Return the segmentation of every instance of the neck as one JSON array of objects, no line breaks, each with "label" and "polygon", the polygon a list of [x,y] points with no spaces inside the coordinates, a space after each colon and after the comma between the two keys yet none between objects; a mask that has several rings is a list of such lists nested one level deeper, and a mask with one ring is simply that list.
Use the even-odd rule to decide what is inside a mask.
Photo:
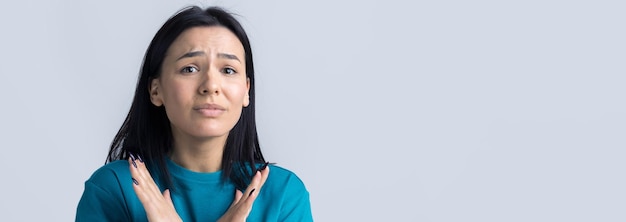
[{"label": "neck", "polygon": [[189,170],[196,172],[216,172],[221,170],[222,158],[227,135],[201,140],[186,138],[174,138],[174,146],[170,156],[171,160],[177,164]]}]

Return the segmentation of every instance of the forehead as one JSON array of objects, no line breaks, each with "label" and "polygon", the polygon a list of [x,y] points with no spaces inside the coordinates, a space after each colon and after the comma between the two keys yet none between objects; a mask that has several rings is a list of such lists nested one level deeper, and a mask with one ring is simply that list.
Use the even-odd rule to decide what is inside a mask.
[{"label": "forehead", "polygon": [[226,28],[221,26],[203,26],[201,27],[193,27],[182,32],[175,40],[169,48],[167,52],[166,57],[181,55],[191,51],[204,51],[208,54],[225,53],[234,54],[243,59],[245,54],[243,46],[235,34]]}]

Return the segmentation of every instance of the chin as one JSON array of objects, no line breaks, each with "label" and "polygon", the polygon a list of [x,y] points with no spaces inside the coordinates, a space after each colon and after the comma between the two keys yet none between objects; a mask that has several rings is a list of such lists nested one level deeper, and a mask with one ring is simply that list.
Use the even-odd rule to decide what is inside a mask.
[{"label": "chin", "polygon": [[229,132],[228,130],[224,130],[208,129],[202,129],[192,134],[195,136],[201,138],[207,138],[218,137],[227,136]]}]

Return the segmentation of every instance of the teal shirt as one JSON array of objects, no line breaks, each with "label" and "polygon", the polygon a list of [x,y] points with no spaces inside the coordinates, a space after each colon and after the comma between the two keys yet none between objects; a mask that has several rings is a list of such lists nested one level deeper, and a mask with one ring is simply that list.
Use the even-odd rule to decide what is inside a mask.
[{"label": "teal shirt", "polygon": [[[124,160],[118,160],[105,165],[96,171],[85,183],[85,189],[77,208],[76,221],[147,221],[146,213],[133,188],[128,162]],[[168,159],[167,167],[171,174],[174,187],[171,191],[171,197],[177,212],[184,221],[217,221],[227,210],[234,198],[235,192],[235,186],[231,183],[222,183],[221,172],[209,173],[200,173],[187,170]],[[281,167],[270,165],[270,173],[253,205],[247,221],[313,221],[310,205],[309,194],[301,180],[293,173]],[[163,181],[155,178],[157,185],[164,191]]]}]

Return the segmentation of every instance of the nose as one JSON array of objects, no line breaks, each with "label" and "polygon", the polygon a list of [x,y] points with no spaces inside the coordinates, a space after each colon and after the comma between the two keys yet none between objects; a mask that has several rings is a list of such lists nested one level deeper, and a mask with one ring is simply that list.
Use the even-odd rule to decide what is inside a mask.
[{"label": "nose", "polygon": [[198,90],[201,95],[210,95],[212,94],[219,95],[221,90],[220,87],[221,86],[220,81],[219,74],[217,70],[213,68],[211,68],[205,72],[201,77],[200,84]]}]

